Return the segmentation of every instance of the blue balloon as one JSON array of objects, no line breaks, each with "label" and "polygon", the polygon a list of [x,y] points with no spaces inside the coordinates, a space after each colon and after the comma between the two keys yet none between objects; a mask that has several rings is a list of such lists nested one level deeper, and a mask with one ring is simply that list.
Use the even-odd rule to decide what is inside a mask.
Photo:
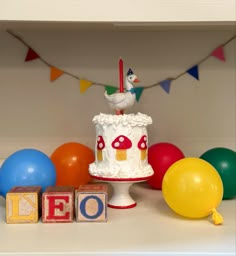
[{"label": "blue balloon", "polygon": [[18,151],[17,151],[8,157],[4,162],[0,169],[0,194],[5,198],[8,191],[15,186],[41,186],[43,192],[46,188],[46,187],[55,185],[56,181],[56,170],[54,165],[50,158],[45,154],[38,150],[34,149],[23,149]]}]

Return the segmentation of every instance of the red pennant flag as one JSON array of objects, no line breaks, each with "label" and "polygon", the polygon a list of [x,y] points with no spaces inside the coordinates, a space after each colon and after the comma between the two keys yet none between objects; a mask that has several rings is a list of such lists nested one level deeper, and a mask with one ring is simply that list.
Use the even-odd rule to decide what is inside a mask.
[{"label": "red pennant flag", "polygon": [[31,61],[40,57],[33,49],[29,48],[27,54],[26,59],[25,57],[25,62],[30,61]]},{"label": "red pennant flag", "polygon": [[213,56],[217,58],[222,61],[225,61],[224,50],[222,46],[221,46],[217,48],[210,54]]}]

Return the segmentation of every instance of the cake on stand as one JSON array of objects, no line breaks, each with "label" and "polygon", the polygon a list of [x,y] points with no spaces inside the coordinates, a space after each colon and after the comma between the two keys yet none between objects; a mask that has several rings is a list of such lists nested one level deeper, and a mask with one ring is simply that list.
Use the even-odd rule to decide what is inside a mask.
[{"label": "cake on stand", "polygon": [[120,58],[119,64],[120,80],[120,91],[109,96],[105,91],[105,97],[109,106],[117,113],[114,115],[101,113],[93,118],[96,128],[95,162],[90,164],[89,169],[90,175],[96,180],[109,183],[113,189],[113,193],[108,202],[108,207],[119,209],[125,209],[135,207],[136,203],[130,194],[130,186],[135,183],[147,181],[154,174],[152,167],[148,164],[147,155],[148,147],[147,149],[148,138],[146,126],[152,123],[152,118],[142,113],[132,114],[124,114],[124,110],[130,107],[134,104],[136,97],[135,89],[132,84],[140,81],[130,68],[128,71],[125,78],[125,90],[123,86],[123,62]]}]

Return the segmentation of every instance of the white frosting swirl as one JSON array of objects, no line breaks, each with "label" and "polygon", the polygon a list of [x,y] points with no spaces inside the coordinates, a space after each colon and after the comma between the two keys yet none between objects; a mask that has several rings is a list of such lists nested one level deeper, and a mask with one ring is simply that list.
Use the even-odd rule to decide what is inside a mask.
[{"label": "white frosting swirl", "polygon": [[101,113],[93,118],[93,122],[96,124],[105,125],[111,125],[116,126],[120,125],[127,126],[133,126],[131,127],[138,126],[146,126],[153,123],[151,117],[148,116],[139,112],[140,113],[134,114],[114,115],[109,114],[105,114]]}]

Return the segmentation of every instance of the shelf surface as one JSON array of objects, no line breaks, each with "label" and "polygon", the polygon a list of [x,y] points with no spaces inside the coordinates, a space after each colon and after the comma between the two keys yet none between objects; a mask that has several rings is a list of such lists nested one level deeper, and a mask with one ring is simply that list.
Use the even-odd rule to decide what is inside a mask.
[{"label": "shelf surface", "polygon": [[112,22],[116,23],[123,22],[236,22],[236,16],[235,12],[236,4],[235,0],[229,0],[225,1],[219,0],[147,0],[132,0],[128,1],[124,0],[115,1],[103,0],[98,1],[88,0],[58,0],[44,1],[44,2],[37,0],[32,1],[30,0],[7,0],[0,0],[0,21],[52,21],[75,22]]},{"label": "shelf surface", "polygon": [[211,223],[211,217],[199,220],[189,220],[178,216],[169,209],[164,201],[160,191],[150,189],[146,183],[132,185],[131,194],[137,203],[136,207],[131,209],[121,210],[108,208],[108,223],[77,223],[75,222],[67,224],[45,224],[40,221],[36,224],[5,224],[5,202],[1,197],[0,204],[0,255],[45,255],[127,255],[131,254],[140,255],[200,255],[223,255],[221,256],[235,255],[236,249],[236,222],[235,218],[236,214],[236,200],[223,200],[218,210],[224,216],[224,224],[220,226],[216,226]]}]

